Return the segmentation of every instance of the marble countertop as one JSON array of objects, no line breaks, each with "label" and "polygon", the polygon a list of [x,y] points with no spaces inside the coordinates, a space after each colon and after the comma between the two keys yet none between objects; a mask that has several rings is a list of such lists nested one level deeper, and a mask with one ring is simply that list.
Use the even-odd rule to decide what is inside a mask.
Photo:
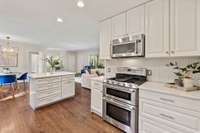
[{"label": "marble countertop", "polygon": [[75,75],[75,73],[71,72],[66,72],[62,71],[64,72],[60,72],[48,73],[39,73],[33,74],[29,74],[29,78],[34,78],[32,79],[41,78],[53,77],[58,76],[71,75]]},{"label": "marble countertop", "polygon": [[158,92],[172,95],[179,96],[187,98],[195,99],[196,100],[200,100],[200,90],[192,91],[189,92],[182,90],[170,87],[170,86],[166,84],[168,83],[157,82],[147,82],[145,83],[139,87],[140,90],[144,90]]}]

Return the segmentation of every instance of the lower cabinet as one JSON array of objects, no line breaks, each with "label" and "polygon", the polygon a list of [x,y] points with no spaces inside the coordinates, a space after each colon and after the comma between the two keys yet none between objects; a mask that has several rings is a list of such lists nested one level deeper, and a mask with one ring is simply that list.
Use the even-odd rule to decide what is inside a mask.
[{"label": "lower cabinet", "polygon": [[29,96],[30,100],[30,106],[34,109],[62,100],[66,98],[67,98],[71,97],[75,95],[75,84],[74,75],[68,75],[64,76],[47,77],[41,78],[30,78],[30,92]]},{"label": "lower cabinet", "polygon": [[75,95],[75,89],[72,89],[76,87],[75,86],[74,77],[72,76],[70,77],[63,77],[62,80],[62,98],[66,98],[71,97]]},{"label": "lower cabinet", "polygon": [[[172,97],[173,103],[177,104],[173,105],[168,101],[170,100],[154,100],[157,98],[152,96],[146,97],[145,96],[147,93],[150,94],[148,91],[145,91],[141,90],[140,93],[139,106],[140,104],[139,111],[139,133],[199,133],[200,131],[200,113],[198,110],[194,110],[189,106],[197,106],[196,101],[192,102],[191,103],[191,99],[189,99],[182,97],[178,97],[175,101],[173,98],[177,97],[172,95]],[[157,96],[161,99],[170,99],[170,95],[160,94],[155,92]],[[182,106],[179,102],[180,100],[188,102],[189,102],[189,100],[191,105]],[[150,93],[153,94],[154,92],[152,92]]]},{"label": "lower cabinet", "polygon": [[102,107],[103,93],[102,94],[103,88],[103,83],[99,81],[93,81],[92,79],[91,86],[91,112],[95,113],[100,116],[102,117]]}]

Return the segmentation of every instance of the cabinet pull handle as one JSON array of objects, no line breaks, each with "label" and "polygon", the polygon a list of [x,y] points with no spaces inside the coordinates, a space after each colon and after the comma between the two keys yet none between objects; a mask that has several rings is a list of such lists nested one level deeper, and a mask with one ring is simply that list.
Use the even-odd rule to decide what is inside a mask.
[{"label": "cabinet pull handle", "polygon": [[175,120],[175,118],[171,116],[164,114],[160,114],[160,116],[173,120]]},{"label": "cabinet pull handle", "polygon": [[170,52],[173,54],[176,52],[172,51]]},{"label": "cabinet pull handle", "polygon": [[175,103],[174,102],[174,100],[164,98],[160,98],[160,100],[167,102]]}]

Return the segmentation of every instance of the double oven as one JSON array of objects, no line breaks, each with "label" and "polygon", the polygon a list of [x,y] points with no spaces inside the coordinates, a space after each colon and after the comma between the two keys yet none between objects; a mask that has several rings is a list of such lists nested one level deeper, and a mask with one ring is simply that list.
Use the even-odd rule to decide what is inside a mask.
[{"label": "double oven", "polygon": [[104,83],[103,98],[103,119],[115,126],[128,133],[137,133],[138,121],[138,89],[136,88],[125,87],[117,85],[113,85],[106,83]]}]

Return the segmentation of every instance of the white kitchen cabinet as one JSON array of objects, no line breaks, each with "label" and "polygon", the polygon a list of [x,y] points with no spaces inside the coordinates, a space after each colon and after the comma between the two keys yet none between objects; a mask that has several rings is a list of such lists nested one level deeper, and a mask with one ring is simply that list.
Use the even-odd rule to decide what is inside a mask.
[{"label": "white kitchen cabinet", "polygon": [[112,18],[111,22],[112,30],[112,40],[115,39],[125,36],[127,34],[126,25],[126,13],[121,13],[123,14],[120,14]]},{"label": "white kitchen cabinet", "polygon": [[75,88],[74,75],[69,75],[71,76],[62,76],[62,98],[67,98],[71,97],[75,95],[75,89],[72,88]]},{"label": "white kitchen cabinet", "polygon": [[100,59],[111,59],[110,53],[111,39],[111,19],[109,19],[102,21],[100,24]]},{"label": "white kitchen cabinet", "polygon": [[[200,131],[200,100],[198,96],[200,94],[199,92],[193,93],[188,94],[188,93],[176,90],[172,90],[161,83],[145,83],[145,84],[141,86],[139,94],[139,129],[140,133],[161,133],[159,132],[166,133],[199,133]],[[151,87],[156,87],[154,88]]]},{"label": "white kitchen cabinet", "polygon": [[127,32],[129,35],[133,35],[144,34],[145,28],[145,15],[144,11],[145,11],[144,5],[142,5],[128,11],[127,14]]},{"label": "white kitchen cabinet", "polygon": [[75,95],[75,87],[74,82],[75,84],[74,75],[74,74],[66,72],[59,72],[61,73],[45,74],[33,74],[29,76],[30,84],[30,91],[29,95],[30,101],[30,106],[34,109],[53,103],[71,97]]},{"label": "white kitchen cabinet", "polygon": [[168,57],[169,55],[169,0],[153,0],[145,5],[145,26],[146,44],[146,57]]},{"label": "white kitchen cabinet", "polygon": [[103,92],[103,83],[99,81],[92,80],[91,85],[91,112],[93,112],[97,114],[102,117],[102,107],[103,95],[102,90]]},{"label": "white kitchen cabinet", "polygon": [[200,55],[200,44],[198,41],[200,37],[200,36],[198,32],[199,29],[198,28],[200,24],[198,19],[199,15],[199,8],[200,8],[199,4],[199,0],[171,0],[171,56],[196,56]]}]

